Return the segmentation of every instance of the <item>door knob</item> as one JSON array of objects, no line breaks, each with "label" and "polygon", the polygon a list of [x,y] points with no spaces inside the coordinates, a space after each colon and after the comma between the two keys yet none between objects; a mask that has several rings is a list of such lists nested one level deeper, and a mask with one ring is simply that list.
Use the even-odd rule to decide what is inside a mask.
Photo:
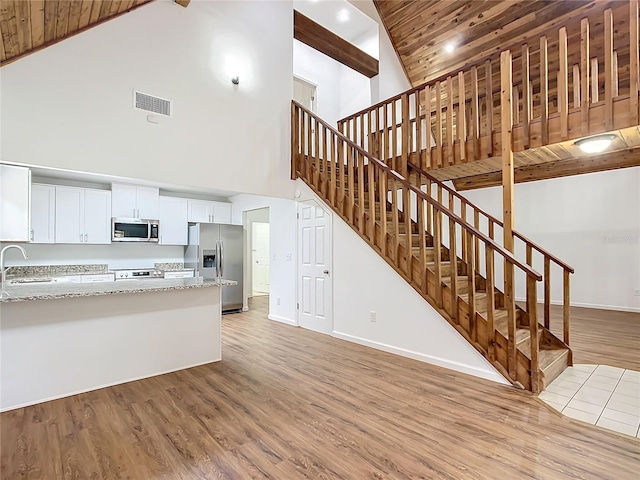
[{"label": "door knob", "polygon": [[324,270],[324,272],[323,273],[327,275],[329,274],[329,270]]}]

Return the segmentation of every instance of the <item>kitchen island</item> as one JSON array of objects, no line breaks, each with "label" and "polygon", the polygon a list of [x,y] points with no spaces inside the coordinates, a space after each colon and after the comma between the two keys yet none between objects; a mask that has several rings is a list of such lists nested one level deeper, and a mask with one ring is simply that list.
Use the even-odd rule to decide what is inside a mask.
[{"label": "kitchen island", "polygon": [[4,411],[100,388],[221,360],[221,287],[236,284],[232,281],[189,278],[168,280],[161,279],[90,284],[58,283],[50,285],[25,285],[6,287],[10,297],[0,299],[0,410]]}]

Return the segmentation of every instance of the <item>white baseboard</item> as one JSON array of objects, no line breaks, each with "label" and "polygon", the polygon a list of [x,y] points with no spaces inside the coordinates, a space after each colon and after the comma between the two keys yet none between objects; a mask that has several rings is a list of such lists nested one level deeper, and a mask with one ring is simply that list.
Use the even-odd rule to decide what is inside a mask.
[{"label": "white baseboard", "polygon": [[283,323],[294,326],[296,326],[296,322],[293,320],[275,315],[269,314],[267,318],[271,320]]},{"label": "white baseboard", "polygon": [[[571,302],[571,306],[573,307],[590,308],[595,309],[616,311],[637,313],[640,312],[640,307],[633,307],[619,306],[605,305],[595,304],[576,302]],[[564,303],[557,301],[550,301],[551,305],[562,306]],[[524,298],[516,297],[516,302],[524,302],[527,300]],[[538,304],[543,304],[545,299],[538,299]]]},{"label": "white baseboard", "polygon": [[4,412],[16,409],[47,402],[92,391],[110,387],[122,384],[145,379],[178,371],[196,367],[221,361],[221,358],[218,359],[181,367],[147,375],[131,378],[123,381],[119,381],[76,391],[66,393],[21,404],[11,406],[0,409],[0,412]]},{"label": "white baseboard", "polygon": [[[386,344],[339,332],[333,331],[332,336],[348,341],[394,354],[420,361],[445,368],[500,383],[509,385],[510,384],[501,374],[496,371],[484,370],[471,365],[464,364],[450,360]],[[488,368],[494,369],[489,364]]]}]

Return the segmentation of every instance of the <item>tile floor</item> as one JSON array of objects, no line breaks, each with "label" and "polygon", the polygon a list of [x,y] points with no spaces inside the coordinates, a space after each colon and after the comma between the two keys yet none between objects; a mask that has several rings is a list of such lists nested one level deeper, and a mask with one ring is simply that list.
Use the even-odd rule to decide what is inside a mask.
[{"label": "tile floor", "polygon": [[543,401],[559,411],[564,415],[625,434],[640,438],[640,372],[602,365],[576,365],[566,369],[558,378],[553,381],[539,397]]}]

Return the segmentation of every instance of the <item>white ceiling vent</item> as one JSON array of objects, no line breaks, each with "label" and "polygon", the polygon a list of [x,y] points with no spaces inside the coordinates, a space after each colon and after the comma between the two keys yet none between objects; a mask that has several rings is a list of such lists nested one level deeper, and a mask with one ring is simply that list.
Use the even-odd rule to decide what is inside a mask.
[{"label": "white ceiling vent", "polygon": [[143,93],[138,91],[134,91],[134,109],[142,110],[169,117],[172,115],[172,101]]}]

